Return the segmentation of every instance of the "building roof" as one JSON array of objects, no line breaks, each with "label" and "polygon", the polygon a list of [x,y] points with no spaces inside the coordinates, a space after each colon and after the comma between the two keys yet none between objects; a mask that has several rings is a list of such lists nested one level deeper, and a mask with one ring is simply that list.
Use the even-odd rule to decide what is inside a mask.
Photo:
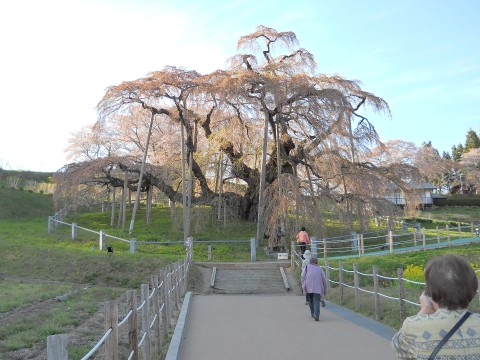
[{"label": "building roof", "polygon": [[[429,190],[437,189],[437,186],[432,185],[431,183],[425,182],[418,183],[411,181],[407,181],[408,185],[414,190],[424,189],[426,190],[431,189]],[[394,183],[390,183],[385,186],[385,188],[390,190],[399,189],[398,185]]]}]

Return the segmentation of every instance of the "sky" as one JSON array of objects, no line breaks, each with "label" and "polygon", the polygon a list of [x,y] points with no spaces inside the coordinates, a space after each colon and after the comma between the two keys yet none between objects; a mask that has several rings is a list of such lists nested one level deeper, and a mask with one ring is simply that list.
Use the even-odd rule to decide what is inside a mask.
[{"label": "sky", "polygon": [[67,163],[65,152],[72,134],[97,121],[96,106],[109,86],[140,78],[167,65],[182,67],[205,74],[225,67],[226,60],[237,53],[236,44],[240,37],[254,32],[259,24],[281,31],[294,31],[299,41],[299,45],[313,54],[318,65],[317,73],[336,74],[361,81],[363,89],[384,99],[390,106],[391,116],[366,113],[383,141],[398,139],[414,142],[418,147],[429,140],[437,150],[450,152],[453,145],[464,144],[467,132],[471,129],[480,133],[480,0],[443,1],[439,0],[366,0],[362,1],[302,0],[291,1],[283,0],[194,0],[172,1],[160,0],[20,0],[0,1],[0,169],[54,172]]}]

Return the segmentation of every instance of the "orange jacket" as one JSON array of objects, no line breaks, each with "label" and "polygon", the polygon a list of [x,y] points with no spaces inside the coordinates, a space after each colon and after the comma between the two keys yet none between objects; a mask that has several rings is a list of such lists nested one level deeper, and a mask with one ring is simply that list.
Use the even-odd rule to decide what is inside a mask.
[{"label": "orange jacket", "polygon": [[310,244],[310,240],[309,236],[306,231],[301,231],[296,235],[297,243],[301,243],[303,242],[307,244]]}]

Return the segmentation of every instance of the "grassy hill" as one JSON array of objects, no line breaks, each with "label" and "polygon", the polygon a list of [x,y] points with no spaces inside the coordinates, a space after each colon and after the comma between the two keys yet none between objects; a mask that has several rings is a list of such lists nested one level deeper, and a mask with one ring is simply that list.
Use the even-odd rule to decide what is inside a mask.
[{"label": "grassy hill", "polygon": [[41,194],[28,191],[2,187],[0,190],[0,219],[22,219],[41,216],[48,216],[54,214],[52,195]]},{"label": "grassy hill", "polygon": [[53,189],[53,173],[5,170],[0,169],[0,219],[23,219],[33,217],[53,215],[54,211],[53,202],[51,193]]}]

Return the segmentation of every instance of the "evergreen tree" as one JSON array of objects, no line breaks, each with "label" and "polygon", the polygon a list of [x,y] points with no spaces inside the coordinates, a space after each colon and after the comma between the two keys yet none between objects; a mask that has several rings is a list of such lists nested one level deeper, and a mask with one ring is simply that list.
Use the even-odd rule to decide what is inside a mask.
[{"label": "evergreen tree", "polygon": [[480,139],[477,134],[474,130],[470,129],[467,134],[466,136],[465,147],[463,152],[466,153],[472,149],[475,149],[480,147]]},{"label": "evergreen tree", "polygon": [[464,148],[462,144],[461,143],[456,146],[454,145],[452,148],[452,157],[454,161],[460,161],[461,157],[464,152]]}]

